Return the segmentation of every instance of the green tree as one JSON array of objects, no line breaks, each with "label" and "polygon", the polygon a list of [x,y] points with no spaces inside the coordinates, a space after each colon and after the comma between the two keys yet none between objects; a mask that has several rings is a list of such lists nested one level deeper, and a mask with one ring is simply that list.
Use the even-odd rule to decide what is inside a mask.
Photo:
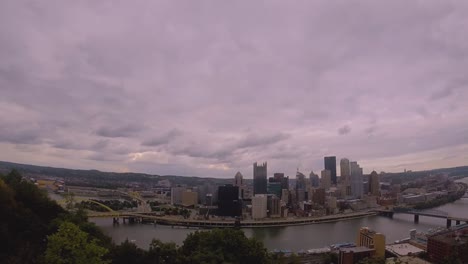
[{"label": "green tree", "polygon": [[153,239],[150,245],[150,248],[148,254],[150,260],[152,260],[152,263],[167,264],[177,263],[181,263],[181,260],[179,256],[179,250],[178,246],[174,243],[172,242],[168,243],[164,243],[159,240],[155,239]]},{"label": "green tree", "polygon": [[216,229],[209,231],[197,231],[188,235],[184,241],[180,251],[182,256],[185,257],[185,262],[192,263],[258,263],[258,264],[271,262],[270,261],[269,255],[262,243],[253,238],[247,238],[243,232],[244,231],[233,229]]},{"label": "green tree", "polygon": [[109,254],[113,264],[117,264],[138,263],[155,263],[153,262],[147,261],[147,257],[145,251],[139,248],[133,243],[129,242],[128,239],[119,245],[112,247]]},{"label": "green tree", "polygon": [[358,264],[385,264],[385,259],[383,258],[379,258],[376,257],[372,258],[366,258],[358,262]]},{"label": "green tree", "polygon": [[45,262],[51,264],[88,264],[92,263],[100,264],[111,263],[103,259],[103,257],[108,251],[108,250],[98,245],[96,239],[88,240],[88,234],[80,230],[79,227],[72,223],[68,222],[63,222],[55,234],[48,236],[48,242],[45,254]]}]

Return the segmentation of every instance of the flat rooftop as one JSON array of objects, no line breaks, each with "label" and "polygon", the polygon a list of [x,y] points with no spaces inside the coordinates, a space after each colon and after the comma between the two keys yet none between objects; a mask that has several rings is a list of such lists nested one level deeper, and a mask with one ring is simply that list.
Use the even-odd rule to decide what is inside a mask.
[{"label": "flat rooftop", "polygon": [[367,252],[374,251],[374,249],[371,249],[367,247],[361,246],[357,247],[344,248],[340,249],[340,251],[347,252],[352,252],[356,253]]},{"label": "flat rooftop", "polygon": [[403,243],[399,244],[389,245],[386,246],[386,250],[398,256],[406,256],[412,254],[417,254],[422,252],[425,251],[421,249],[408,243]]}]

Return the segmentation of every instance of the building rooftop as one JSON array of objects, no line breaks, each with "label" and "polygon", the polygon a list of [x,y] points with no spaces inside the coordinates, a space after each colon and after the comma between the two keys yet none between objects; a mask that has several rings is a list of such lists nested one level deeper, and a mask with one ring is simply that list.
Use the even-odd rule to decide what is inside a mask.
[{"label": "building rooftop", "polygon": [[388,245],[386,247],[386,250],[398,256],[406,256],[412,254],[417,254],[422,252],[425,251],[421,249],[408,243],[404,243],[400,244]]},{"label": "building rooftop", "polygon": [[428,264],[429,262],[425,260],[416,257],[404,256],[406,257],[395,258],[391,258],[386,260],[386,264],[407,263],[405,264]]},{"label": "building rooftop", "polygon": [[468,242],[468,224],[464,224],[464,225],[457,226],[447,231],[443,231],[439,233],[429,236],[429,239],[431,239],[439,241],[448,244],[452,245],[456,245],[467,244]]},{"label": "building rooftop", "polygon": [[375,251],[375,249],[371,249],[367,247],[361,246],[357,247],[352,247],[339,249],[341,250],[339,251],[348,252],[360,253],[363,252],[370,252]]}]

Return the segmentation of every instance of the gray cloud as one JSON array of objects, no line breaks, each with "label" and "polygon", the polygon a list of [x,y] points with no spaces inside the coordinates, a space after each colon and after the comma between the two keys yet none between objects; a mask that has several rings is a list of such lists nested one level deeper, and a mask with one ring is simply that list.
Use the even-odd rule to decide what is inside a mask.
[{"label": "gray cloud", "polygon": [[[321,1],[301,1],[292,3],[247,1],[152,2],[148,3],[120,2],[109,5],[103,2],[88,2],[27,4],[20,1],[1,1],[0,9],[0,148],[7,150],[0,154],[0,159],[18,162],[123,171],[132,170],[153,173],[229,177],[240,169],[248,178],[253,161],[269,161],[269,171],[283,171],[293,176],[299,163],[302,171],[321,171],[325,155],[345,156],[378,170],[398,170],[403,164],[409,169],[437,166],[464,165],[460,158],[466,156],[468,97],[466,70],[468,66],[468,16],[468,4],[460,1],[426,2],[389,1],[383,3],[361,0],[357,3]],[[440,165],[433,158],[447,157]]]},{"label": "gray cloud", "polygon": [[181,131],[177,129],[173,129],[164,134],[156,137],[153,137],[147,140],[142,142],[143,147],[144,146],[148,146],[152,147],[161,145],[169,143],[170,141],[183,134],[182,131]]},{"label": "gray cloud", "polygon": [[112,138],[119,137],[129,137],[136,134],[136,133],[140,131],[141,128],[139,126],[128,124],[130,125],[112,127],[106,126],[108,127],[103,127],[99,128],[96,132],[97,135],[104,137],[108,137]]},{"label": "gray cloud", "polygon": [[338,134],[340,135],[344,135],[350,133],[351,131],[351,127],[347,125],[343,125],[345,126],[339,128],[338,130]]}]

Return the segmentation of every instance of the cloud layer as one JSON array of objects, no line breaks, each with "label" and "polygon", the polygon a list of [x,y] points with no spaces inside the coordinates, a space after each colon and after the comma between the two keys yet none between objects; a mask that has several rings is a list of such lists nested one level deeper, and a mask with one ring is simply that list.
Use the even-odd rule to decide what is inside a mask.
[{"label": "cloud layer", "polygon": [[330,155],[358,160],[367,172],[371,170],[399,171],[405,168],[414,170],[445,166],[468,165],[468,15],[468,4],[460,1],[333,1],[151,1],[102,1],[44,2],[7,0],[0,4],[0,160],[46,165],[108,170],[219,177],[232,177],[238,169],[247,177],[251,176],[253,161],[268,161],[270,174],[277,171],[293,175],[296,168],[306,171],[323,169],[323,156]]}]

